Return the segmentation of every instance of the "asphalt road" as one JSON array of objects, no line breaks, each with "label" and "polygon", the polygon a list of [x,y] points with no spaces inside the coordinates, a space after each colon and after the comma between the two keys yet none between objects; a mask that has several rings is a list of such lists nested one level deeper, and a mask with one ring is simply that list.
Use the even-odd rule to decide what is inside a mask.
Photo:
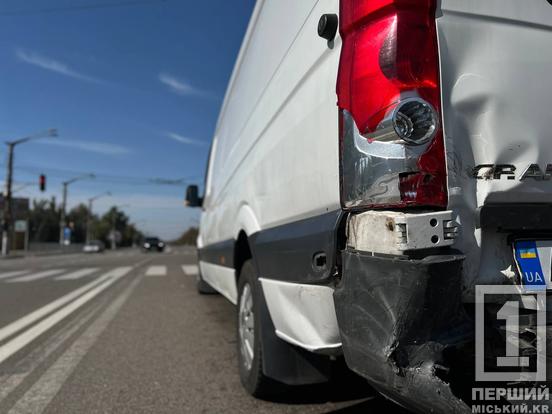
[{"label": "asphalt road", "polygon": [[245,393],[240,384],[237,371],[234,306],[218,295],[199,296],[195,290],[196,259],[194,250],[183,248],[160,254],[128,250],[91,255],[78,254],[6,260],[0,262],[0,413],[258,413],[337,413],[398,412],[396,407],[374,394],[365,384],[356,380],[343,379],[327,385],[297,389],[272,401],[256,400]]}]

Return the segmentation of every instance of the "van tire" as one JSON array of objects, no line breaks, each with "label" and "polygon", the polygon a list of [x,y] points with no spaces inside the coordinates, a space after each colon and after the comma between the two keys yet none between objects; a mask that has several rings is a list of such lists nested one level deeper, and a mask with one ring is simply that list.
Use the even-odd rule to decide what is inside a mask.
[{"label": "van tire", "polygon": [[[260,296],[262,293],[258,283],[256,271],[251,259],[244,262],[242,267],[238,284],[238,299],[236,329],[237,337],[237,347],[240,381],[248,393],[257,398],[267,398],[276,393],[277,383],[266,376],[263,372],[263,349],[261,337],[261,300]],[[245,327],[243,320],[240,324],[240,318],[243,318],[243,312],[247,306],[241,302],[249,298],[252,302],[253,324],[253,351],[252,360],[247,364],[247,358],[244,354],[244,340],[239,330]],[[250,291],[249,296],[247,296],[247,289]]]},{"label": "van tire", "polygon": [[211,287],[208,283],[204,281],[199,270],[196,276],[196,288],[199,294],[206,295],[215,294],[219,293],[216,290]]}]

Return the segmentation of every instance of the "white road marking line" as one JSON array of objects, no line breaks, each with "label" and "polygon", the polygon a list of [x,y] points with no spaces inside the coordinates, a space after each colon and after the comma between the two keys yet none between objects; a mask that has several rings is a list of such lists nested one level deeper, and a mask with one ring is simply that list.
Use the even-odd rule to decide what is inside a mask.
[{"label": "white road marking line", "polygon": [[105,290],[133,269],[130,266],[117,268],[110,272],[110,277],[106,281],[95,287],[74,301],[49,316],[43,320],[6,343],[0,347],[0,363],[1,363],[27,345],[88,302]]},{"label": "white road marking line", "polygon": [[153,265],[148,268],[145,274],[147,276],[165,276],[167,273],[167,267],[163,265]]},{"label": "white road marking line", "polygon": [[16,271],[12,271],[8,272],[0,273],[0,280],[3,279],[12,277],[17,276],[23,275],[24,274],[29,273],[29,270],[20,270]]},{"label": "white road marking line", "polygon": [[8,414],[33,413],[42,413],[48,406],[85,355],[86,355],[102,333],[118,313],[140,281],[141,277],[133,280],[123,293],[118,297],[108,307],[64,353],[59,358],[53,365],[49,367],[46,371],[9,411]]},{"label": "white road marking line", "polygon": [[199,273],[198,266],[196,265],[182,265],[182,269],[184,273],[188,275],[193,276],[197,275]]},{"label": "white road marking line", "polygon": [[[4,375],[0,375],[0,403],[14,391],[19,385],[54,353],[64,342],[70,338],[97,314],[98,308],[94,308],[82,318],[70,323],[69,329],[65,329],[48,339],[45,344],[35,348],[21,360],[16,363],[10,373]],[[103,304],[100,301],[100,306]]]},{"label": "white road marking line", "polygon": [[31,324],[64,305],[75,299],[86,291],[112,277],[113,277],[112,271],[110,271],[88,284],[79,288],[44,306],[0,329],[0,341],[1,341]]},{"label": "white road marking line", "polygon": [[98,268],[84,268],[86,269],[81,269],[67,274],[56,277],[55,280],[75,280],[89,275],[99,270]]},{"label": "white road marking line", "polygon": [[8,280],[7,283],[12,283],[27,282],[36,280],[44,278],[55,275],[61,273],[65,271],[64,269],[51,269],[53,270],[49,270],[43,271],[25,276],[17,277],[18,278]]}]

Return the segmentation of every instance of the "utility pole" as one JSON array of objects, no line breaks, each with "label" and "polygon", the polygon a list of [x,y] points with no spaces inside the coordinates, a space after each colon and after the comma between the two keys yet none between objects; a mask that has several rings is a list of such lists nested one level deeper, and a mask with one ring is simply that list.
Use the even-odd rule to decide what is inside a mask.
[{"label": "utility pole", "polygon": [[59,228],[60,226],[59,241],[60,245],[64,245],[64,235],[66,211],[67,197],[68,186],[76,181],[84,179],[95,178],[95,174],[86,174],[84,175],[75,177],[62,183],[63,188],[62,191],[62,201],[60,215],[60,219]]},{"label": "utility pole", "polygon": [[4,199],[2,223],[2,256],[9,256],[11,234],[12,220],[12,192],[13,170],[14,150],[16,145],[38,138],[51,137],[57,137],[57,129],[49,129],[49,130],[32,135],[13,141],[6,142],[8,149],[8,155]]},{"label": "utility pole", "polygon": [[116,221],[118,213],[118,209],[121,209],[126,207],[130,207],[130,204],[123,204],[125,205],[115,206],[113,208],[113,213],[111,218],[112,222],[111,238],[110,242],[111,246],[111,250],[115,250],[116,248]]},{"label": "utility pole", "polygon": [[86,243],[89,243],[91,240],[91,221],[93,202],[99,198],[105,196],[112,196],[111,192],[107,191],[107,192],[99,194],[93,197],[88,200],[88,209],[87,213],[86,230]]},{"label": "utility pole", "polygon": [[12,189],[13,163],[14,150],[15,144],[12,142],[8,142],[8,157],[4,198],[3,213],[2,236],[2,256],[6,256],[9,254],[10,246],[11,222],[12,224],[11,209]]}]

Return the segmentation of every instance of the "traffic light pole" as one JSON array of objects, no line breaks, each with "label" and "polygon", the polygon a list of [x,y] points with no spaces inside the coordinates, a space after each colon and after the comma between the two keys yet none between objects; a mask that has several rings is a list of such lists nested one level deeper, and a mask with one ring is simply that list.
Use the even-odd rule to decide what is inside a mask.
[{"label": "traffic light pole", "polygon": [[3,209],[2,232],[2,256],[6,256],[9,254],[11,234],[11,225],[12,219],[11,214],[12,210],[11,206],[12,192],[13,166],[14,149],[15,143],[8,143],[8,157],[5,187]]},{"label": "traffic light pole", "polygon": [[16,145],[30,141],[38,138],[51,137],[57,137],[57,129],[50,129],[48,130],[13,141],[7,142],[8,150],[8,157],[6,177],[4,197],[2,224],[2,256],[6,256],[9,255],[12,223],[12,191],[13,169],[14,149]]}]

